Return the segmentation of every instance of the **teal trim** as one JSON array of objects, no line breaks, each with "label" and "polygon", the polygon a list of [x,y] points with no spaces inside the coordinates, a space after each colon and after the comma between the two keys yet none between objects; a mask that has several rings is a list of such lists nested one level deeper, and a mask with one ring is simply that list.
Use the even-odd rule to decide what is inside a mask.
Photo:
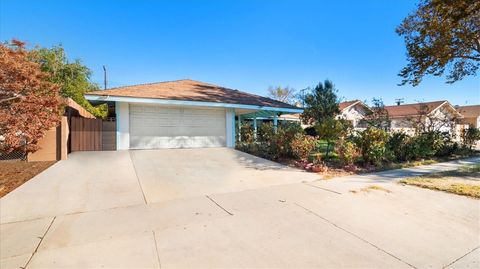
[{"label": "teal trim", "polygon": [[235,113],[235,108],[233,108],[232,111],[232,136],[233,141],[232,143],[234,149],[236,145],[236,130]]},{"label": "teal trim", "polygon": [[302,113],[303,109],[282,108],[250,105],[237,104],[223,103],[212,102],[192,101],[172,100],[149,98],[126,97],[116,96],[107,96],[91,95],[85,94],[85,99],[93,101],[114,101],[119,102],[142,103],[160,104],[169,105],[175,105],[213,107],[233,108],[248,109],[257,110],[272,111],[288,113]]},{"label": "teal trim", "polygon": [[116,150],[120,149],[119,148],[119,138],[120,134],[119,129],[119,123],[118,119],[119,113],[119,106],[118,102],[115,102],[115,108],[116,120],[115,124],[116,128]]}]

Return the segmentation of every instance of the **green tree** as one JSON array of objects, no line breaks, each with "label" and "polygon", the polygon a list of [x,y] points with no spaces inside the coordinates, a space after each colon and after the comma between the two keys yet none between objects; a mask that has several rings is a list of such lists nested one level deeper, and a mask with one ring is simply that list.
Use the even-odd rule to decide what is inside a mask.
[{"label": "green tree", "polygon": [[397,27],[396,32],[404,38],[406,44],[408,63],[399,74],[403,79],[401,84],[404,85],[408,83],[416,87],[421,81],[423,76],[427,75],[442,76],[447,69],[447,83],[452,83],[462,79],[466,76],[475,75],[480,65],[480,1],[476,0],[421,0],[417,10],[404,19],[401,25]]},{"label": "green tree", "polygon": [[350,122],[346,120],[341,119],[337,119],[330,117],[319,122],[315,125],[315,129],[317,133],[319,138],[325,140],[327,144],[325,155],[328,159],[331,149],[330,145],[331,146],[337,139],[345,137],[349,132],[352,126]]},{"label": "green tree", "polygon": [[339,100],[337,96],[337,91],[333,83],[329,80],[325,80],[325,81],[322,85],[321,81],[310,93],[305,94],[304,99],[305,108],[301,118],[304,123],[309,124],[320,123],[325,120],[329,120],[333,118],[340,113],[339,106]]},{"label": "green tree", "polygon": [[296,91],[295,89],[288,87],[283,87],[277,86],[279,87],[271,87],[267,90],[267,94],[270,98],[286,103],[290,104],[294,104],[295,103]]},{"label": "green tree", "polygon": [[91,91],[98,90],[98,86],[90,81],[91,73],[90,69],[83,65],[79,59],[72,62],[69,61],[63,47],[59,46],[55,46],[51,48],[36,48],[32,50],[30,54],[33,61],[40,64],[41,70],[50,74],[51,74],[50,82],[60,85],[60,94],[64,97],[69,97],[97,117],[103,118],[107,116],[107,107],[105,104],[97,106],[93,106],[84,98],[84,93]]},{"label": "green tree", "polygon": [[365,121],[368,127],[372,127],[381,129],[387,131],[389,130],[391,125],[391,121],[389,117],[388,111],[386,110],[382,99],[377,98],[373,98],[372,101],[372,105],[370,106],[370,110],[367,114],[365,118]]}]

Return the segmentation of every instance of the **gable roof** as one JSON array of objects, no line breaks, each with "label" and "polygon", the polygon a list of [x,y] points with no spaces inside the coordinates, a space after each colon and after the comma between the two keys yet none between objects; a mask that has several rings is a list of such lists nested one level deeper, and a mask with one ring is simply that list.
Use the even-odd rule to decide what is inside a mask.
[{"label": "gable roof", "polygon": [[454,113],[459,114],[450,104],[447,100],[440,101],[426,102],[418,103],[398,105],[386,106],[385,107],[390,117],[394,118],[403,117],[419,116],[423,109],[427,114],[431,113],[445,104],[449,104],[448,105]]},{"label": "gable roof", "polygon": [[297,107],[272,99],[224,87],[193,80],[186,79],[182,80],[143,84],[113,88],[105,90],[95,91],[87,93],[84,95],[125,97],[140,98],[146,98],[185,101],[210,102],[233,104],[249,105],[278,108],[298,109]]},{"label": "gable roof", "polygon": [[339,109],[341,113],[342,111],[358,104],[362,106],[368,110],[370,110],[370,107],[369,107],[361,101],[357,99],[355,100],[347,101],[339,103]]},{"label": "gable roof", "polygon": [[347,108],[353,105],[358,102],[361,102],[358,100],[352,100],[350,101],[341,102],[340,101],[339,106],[340,111],[342,111]]},{"label": "gable roof", "polygon": [[457,109],[457,111],[467,118],[475,117],[479,117],[480,115],[480,105],[471,105],[469,106],[459,106]]}]

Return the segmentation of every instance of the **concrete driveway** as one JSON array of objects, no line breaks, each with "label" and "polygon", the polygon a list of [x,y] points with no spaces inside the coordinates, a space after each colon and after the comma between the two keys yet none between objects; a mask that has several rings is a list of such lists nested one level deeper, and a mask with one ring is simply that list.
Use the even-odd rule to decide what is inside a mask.
[{"label": "concrete driveway", "polygon": [[[318,176],[286,167],[229,149],[198,149],[194,150],[175,150],[73,153],[67,161],[61,161],[0,200],[0,268],[83,268],[250,267],[402,268],[469,268],[478,268],[480,252],[480,202],[474,199],[396,184],[396,179],[407,175],[453,169],[464,163],[479,162],[479,159],[428,166],[414,169],[390,171],[377,174],[339,178],[326,181],[318,180]],[[376,184],[389,191],[363,192],[359,189]]]}]

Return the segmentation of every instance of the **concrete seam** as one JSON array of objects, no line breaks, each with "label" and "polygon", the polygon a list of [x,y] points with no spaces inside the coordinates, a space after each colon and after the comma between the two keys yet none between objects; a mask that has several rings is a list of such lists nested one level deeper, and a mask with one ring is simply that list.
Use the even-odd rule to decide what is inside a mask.
[{"label": "concrete seam", "polygon": [[294,204],[305,210],[309,213],[325,221],[335,227],[349,234],[366,243],[381,251],[390,256],[400,261],[413,268],[418,269],[415,266],[405,261],[391,253],[383,249],[376,245],[361,237],[352,232],[351,232],[344,228],[321,216],[315,212],[297,203]]},{"label": "concrete seam", "polygon": [[304,184],[311,187],[320,189],[330,192],[341,195],[342,193],[328,189],[321,187],[309,184],[310,183],[303,182],[303,184]]},{"label": "concrete seam", "polygon": [[52,220],[46,230],[42,237],[41,236],[40,241],[36,247],[34,251],[27,262],[24,267],[21,268],[26,269],[29,264],[33,258],[34,256],[37,252],[40,246],[43,241],[43,240],[53,224],[56,218],[56,216],[54,216]]},{"label": "concrete seam", "polygon": [[162,266],[161,265],[159,253],[156,239],[155,231],[152,231],[153,235],[154,242],[156,251],[158,264],[160,269],[161,269]]},{"label": "concrete seam", "polygon": [[233,214],[227,210],[219,204],[212,198],[210,196],[206,195],[207,198],[220,208],[228,214],[232,216]]},{"label": "concrete seam", "polygon": [[129,152],[129,157],[132,163],[132,165],[134,169],[135,175],[143,196],[145,204],[148,204],[146,198],[144,191],[138,176],[135,164],[132,158],[131,152]]},{"label": "concrete seam", "polygon": [[463,258],[476,250],[480,248],[480,246],[478,246],[476,247],[470,251],[463,255],[447,265],[442,268],[446,268],[452,265]]}]

